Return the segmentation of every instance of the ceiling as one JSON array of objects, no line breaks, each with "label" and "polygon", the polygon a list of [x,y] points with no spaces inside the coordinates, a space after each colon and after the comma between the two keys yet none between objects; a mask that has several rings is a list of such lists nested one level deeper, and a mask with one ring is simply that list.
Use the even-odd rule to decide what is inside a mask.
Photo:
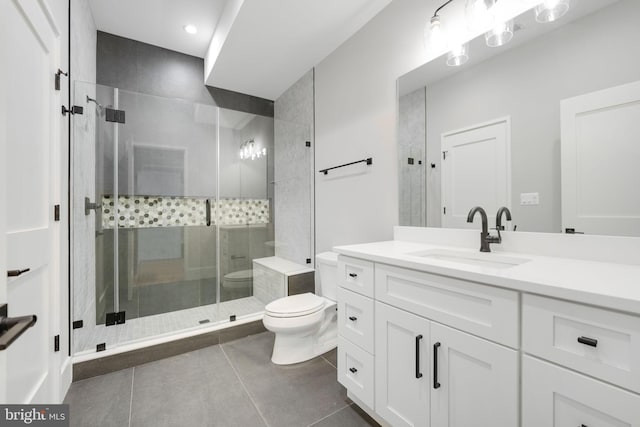
[{"label": "ceiling", "polygon": [[[275,100],[307,71],[316,65],[383,9],[392,0],[107,0],[89,0],[98,30],[203,58],[207,64],[205,75],[206,84],[255,96]],[[182,29],[187,23],[198,27],[197,35],[189,35]],[[213,54],[210,45],[216,45]]]},{"label": "ceiling", "polygon": [[[228,0],[89,0],[92,13],[98,30],[195,56],[204,57],[219,19]],[[185,32],[183,27],[188,24],[195,25],[198,30],[196,34],[192,35]]]}]

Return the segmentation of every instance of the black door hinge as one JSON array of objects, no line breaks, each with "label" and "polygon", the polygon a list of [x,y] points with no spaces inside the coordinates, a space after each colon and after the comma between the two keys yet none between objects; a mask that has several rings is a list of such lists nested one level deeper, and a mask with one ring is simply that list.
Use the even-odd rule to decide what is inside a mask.
[{"label": "black door hinge", "polygon": [[62,71],[59,68],[55,74],[55,90],[58,91],[60,90],[60,81],[61,75],[68,76],[68,73]]},{"label": "black door hinge", "polygon": [[306,258],[306,262],[307,264],[311,264],[312,261],[311,258]]},{"label": "black door hinge", "polygon": [[566,234],[584,234],[584,232],[580,232],[575,230],[575,228],[566,228],[565,231]]},{"label": "black door hinge", "polygon": [[77,320],[79,321],[74,321],[72,324],[72,329],[78,329],[83,327],[83,320]]},{"label": "black door hinge", "polygon": [[119,123],[124,124],[125,122],[125,111],[108,108],[106,108],[106,121],[109,122]]},{"label": "black door hinge", "polygon": [[408,158],[408,163],[409,165],[413,165],[414,163],[414,158]]},{"label": "black door hinge", "polygon": [[101,343],[96,346],[96,352],[106,351],[106,343]]},{"label": "black door hinge", "polygon": [[58,335],[57,334],[54,338],[54,352],[58,352],[60,349],[60,336]]},{"label": "black door hinge", "polygon": [[311,147],[311,141],[306,141],[305,144],[306,147]]},{"label": "black door hinge", "polygon": [[54,208],[54,221],[60,221],[60,205],[55,205]]},{"label": "black door hinge", "polygon": [[236,321],[236,315],[230,315],[230,319],[229,317],[230,322]]},{"label": "black door hinge", "polygon": [[63,105],[61,108],[62,114],[64,117],[68,113],[72,115],[77,115],[75,114],[82,115],[83,113],[83,107],[74,105],[70,108],[72,109],[68,109]]},{"label": "black door hinge", "polygon": [[115,312],[107,313],[106,316],[105,322],[105,326],[110,326],[119,324],[123,324],[126,322],[126,318],[125,311],[120,311],[122,312]]}]

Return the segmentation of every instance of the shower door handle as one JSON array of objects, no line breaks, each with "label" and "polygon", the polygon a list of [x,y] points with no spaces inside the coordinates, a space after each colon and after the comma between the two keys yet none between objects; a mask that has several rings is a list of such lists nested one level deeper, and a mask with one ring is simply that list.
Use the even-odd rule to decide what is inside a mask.
[{"label": "shower door handle", "polygon": [[101,210],[101,206],[99,204],[90,201],[89,197],[85,197],[84,199],[85,205],[85,215],[89,215],[92,209],[93,210],[97,211]]},{"label": "shower door handle", "polygon": [[211,203],[209,199],[206,199],[206,226],[211,226]]}]

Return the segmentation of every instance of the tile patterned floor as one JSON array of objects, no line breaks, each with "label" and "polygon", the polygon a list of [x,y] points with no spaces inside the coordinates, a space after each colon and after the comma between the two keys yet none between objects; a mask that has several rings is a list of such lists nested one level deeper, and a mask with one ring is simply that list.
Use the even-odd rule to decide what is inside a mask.
[{"label": "tile patterned floor", "polygon": [[103,427],[154,426],[279,427],[355,427],[378,426],[346,397],[346,391],[336,380],[335,351],[297,365],[278,366],[271,363],[270,358],[274,334],[265,332],[238,340],[73,383],[64,403],[70,403],[71,426],[98,426]]}]

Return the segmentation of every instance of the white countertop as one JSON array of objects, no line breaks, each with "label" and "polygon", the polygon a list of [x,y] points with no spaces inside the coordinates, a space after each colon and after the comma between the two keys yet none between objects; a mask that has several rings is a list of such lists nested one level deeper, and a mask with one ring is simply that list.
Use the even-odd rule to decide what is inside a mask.
[{"label": "white countertop", "polygon": [[495,255],[528,259],[525,263],[504,269],[464,264],[456,262],[426,258],[407,254],[435,249],[479,254],[478,250],[396,240],[382,242],[334,247],[334,251],[340,254],[411,269],[505,288],[628,312],[640,315],[640,266],[535,255],[523,253],[495,251]]}]

